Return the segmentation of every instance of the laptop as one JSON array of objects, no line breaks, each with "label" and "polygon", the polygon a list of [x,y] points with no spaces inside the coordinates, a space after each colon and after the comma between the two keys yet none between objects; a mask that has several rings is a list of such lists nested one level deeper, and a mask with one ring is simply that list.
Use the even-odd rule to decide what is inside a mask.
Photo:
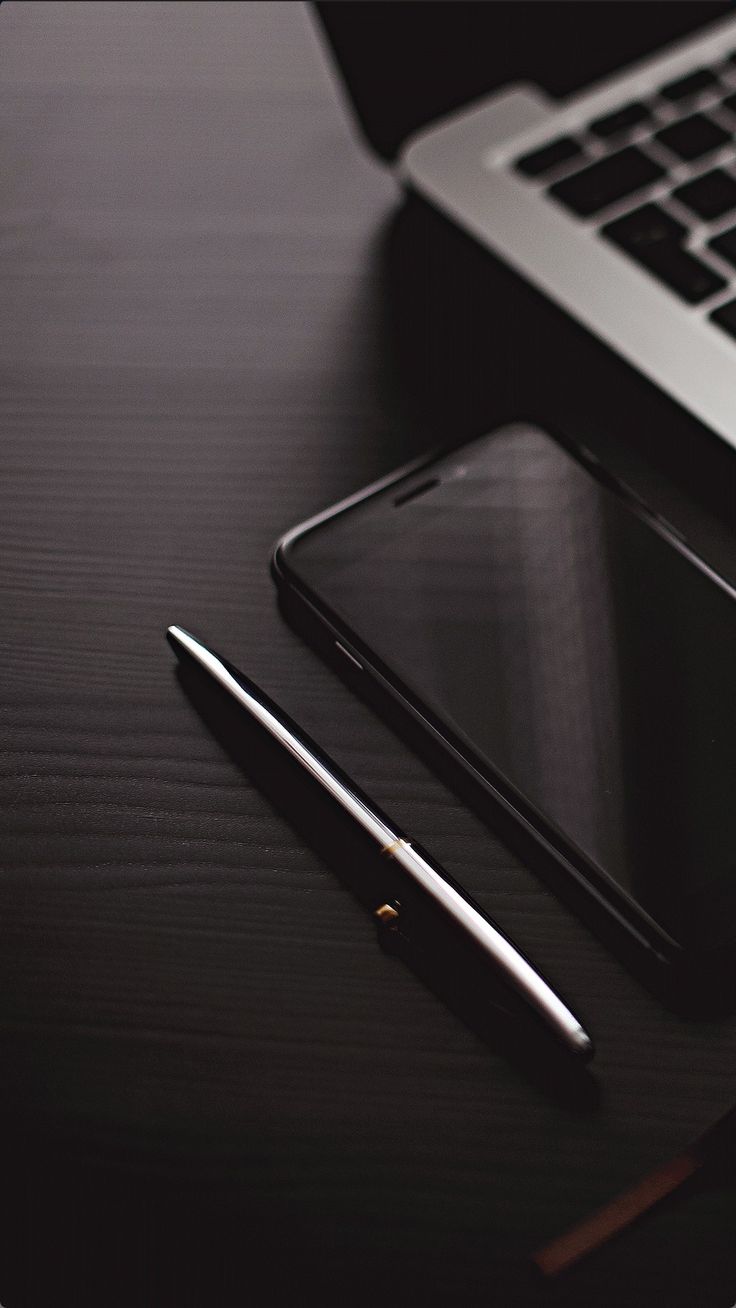
[{"label": "laptop", "polygon": [[700,3],[619,3],[325,4],[317,6],[368,139],[386,157],[393,157],[404,183],[517,271],[732,446],[736,446],[736,15],[731,5]]}]

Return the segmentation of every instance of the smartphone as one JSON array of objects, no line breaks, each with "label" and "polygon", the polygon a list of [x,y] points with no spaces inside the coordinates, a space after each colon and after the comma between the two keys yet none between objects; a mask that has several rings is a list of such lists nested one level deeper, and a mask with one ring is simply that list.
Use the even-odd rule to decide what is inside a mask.
[{"label": "smartphone", "polygon": [[659,966],[722,979],[736,957],[736,592],[698,557],[672,527],[605,471],[591,453],[530,423],[515,423],[397,473],[290,531],[275,547],[272,570],[289,612],[303,615],[364,682],[380,689],[380,703],[421,727],[419,738],[438,748],[490,809],[512,819],[565,884],[573,885]]}]

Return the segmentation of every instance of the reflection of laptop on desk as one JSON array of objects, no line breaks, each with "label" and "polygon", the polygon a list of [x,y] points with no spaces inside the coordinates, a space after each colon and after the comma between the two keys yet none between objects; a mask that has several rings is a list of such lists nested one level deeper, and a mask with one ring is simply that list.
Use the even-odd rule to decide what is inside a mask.
[{"label": "reflection of laptop on desk", "polygon": [[[736,20],[730,6],[703,4],[518,4],[322,5],[320,11],[368,133],[386,154],[400,146],[399,167],[408,184],[546,293],[713,430],[736,447]],[[366,91],[366,69],[372,56],[396,102],[396,129],[392,138],[386,96],[373,112]],[[458,70],[467,62],[473,104],[456,108],[461,94]],[[528,81],[530,73],[547,88],[569,92],[556,102]],[[592,89],[568,94],[574,83],[607,73]],[[507,79],[510,68],[515,82],[478,100],[477,93]],[[402,91],[394,71],[404,49],[406,77]],[[434,106],[426,65],[438,72]],[[479,49],[490,53],[485,88]],[[406,45],[409,29],[417,46],[413,60]],[[423,105],[410,107],[413,84]],[[443,53],[451,73],[443,75],[438,53]],[[438,120],[431,110],[455,108]],[[506,67],[497,49],[507,47]]]}]

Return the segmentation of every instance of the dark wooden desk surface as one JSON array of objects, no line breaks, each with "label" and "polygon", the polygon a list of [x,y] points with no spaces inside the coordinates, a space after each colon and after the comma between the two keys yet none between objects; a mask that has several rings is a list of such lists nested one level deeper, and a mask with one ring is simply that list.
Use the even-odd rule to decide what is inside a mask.
[{"label": "dark wooden desk surface", "polygon": [[[356,142],[306,12],[294,4],[14,4],[0,8],[2,140],[2,438],[0,450],[2,848],[0,1029],[2,1033],[0,1302],[15,1305],[93,1304],[103,1308],[263,1304],[732,1304],[736,1296],[733,1188],[697,1193],[667,1207],[554,1289],[538,1295],[523,1271],[527,1253],[692,1138],[734,1101],[735,1019],[687,1022],[666,1011],[559,901],[283,623],[268,573],[269,548],[282,530],[424,448],[430,438],[418,418],[437,376],[429,355],[404,374],[393,334],[407,307],[395,284],[394,236],[406,218],[395,182]],[[562,1106],[481,1042],[399,963],[379,950],[363,910],[207,734],[176,680],[163,632],[172,620],[193,628],[244,667],[465,882],[563,988],[595,1033],[600,1103],[588,1111]],[[649,392],[624,432],[598,434],[725,567],[736,559],[722,505],[696,484],[697,444],[663,480],[656,450],[637,453],[635,427],[647,421]],[[480,392],[504,394],[499,412],[527,393],[528,359],[491,340]],[[568,375],[546,392],[550,420],[596,426]],[[417,339],[432,282],[448,270],[426,238],[414,282]],[[467,396],[465,360],[448,352],[438,363]],[[733,474],[724,452],[703,437],[706,465]],[[571,327],[571,360],[592,347]],[[466,291],[454,304],[461,322],[469,311]]]}]

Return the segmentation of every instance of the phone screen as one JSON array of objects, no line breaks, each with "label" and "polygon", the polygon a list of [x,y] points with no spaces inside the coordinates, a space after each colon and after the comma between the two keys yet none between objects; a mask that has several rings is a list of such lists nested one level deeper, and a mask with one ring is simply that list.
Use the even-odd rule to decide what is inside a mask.
[{"label": "phone screen", "polygon": [[582,862],[612,880],[677,943],[699,947],[736,934],[736,600],[730,589],[658,531],[650,519],[547,434],[527,425],[515,424],[435,462],[407,483],[398,483],[295,537],[287,548],[288,568],[373,660],[494,776],[516,794],[578,853]]}]

